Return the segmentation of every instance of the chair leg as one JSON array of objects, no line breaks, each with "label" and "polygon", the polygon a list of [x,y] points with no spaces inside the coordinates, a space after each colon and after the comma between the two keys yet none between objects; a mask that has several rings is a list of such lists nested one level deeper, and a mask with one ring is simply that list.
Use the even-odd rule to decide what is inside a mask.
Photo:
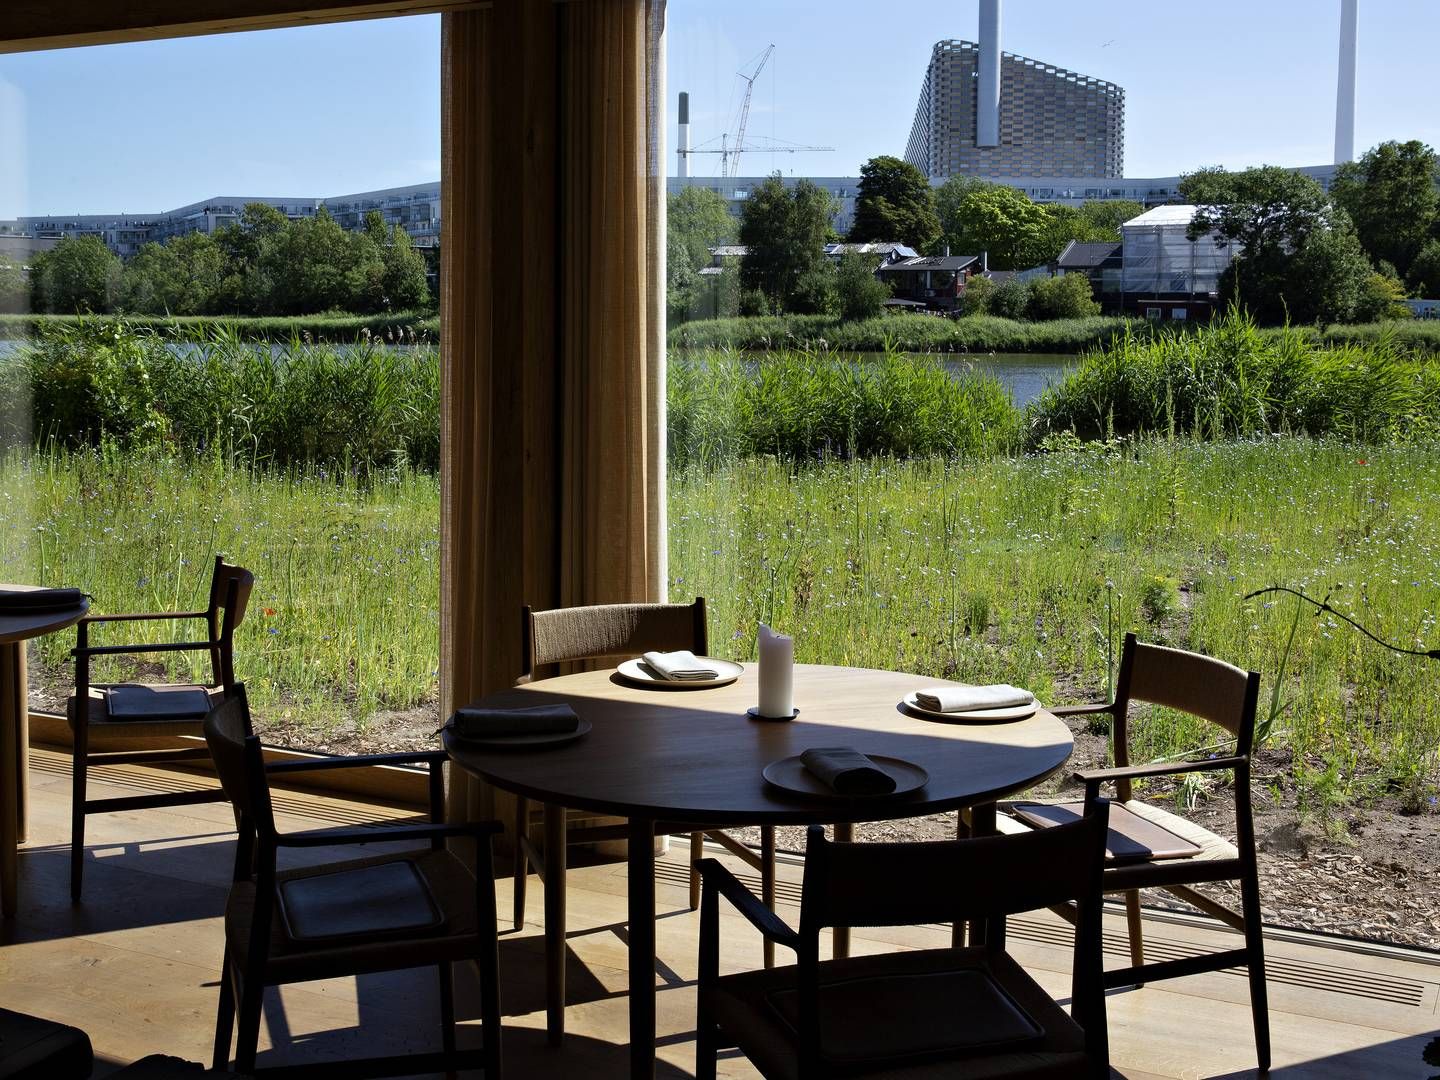
[{"label": "chair leg", "polygon": [[441,1022],[442,1049],[445,1054],[454,1054],[456,1049],[456,1036],[452,962],[441,962],[437,967],[439,982],[439,1006]]},{"label": "chair leg", "polygon": [[220,1073],[227,1071],[235,1018],[235,1002],[231,963],[227,949],[222,964],[212,1067],[215,1072]]},{"label": "chair leg", "polygon": [[85,805],[87,794],[87,770],[88,766],[86,740],[83,735],[79,735],[72,760],[72,824],[70,889],[72,901],[78,903],[81,899],[85,845]]},{"label": "chair leg", "polygon": [[[1144,962],[1143,929],[1140,901],[1140,895],[1138,889],[1125,892],[1125,904],[1131,963],[1133,967],[1140,968]],[[1142,986],[1142,982],[1137,981],[1134,986]]]},{"label": "chair leg", "polygon": [[[761,826],[761,899],[767,909],[774,911],[776,902],[775,826]],[[763,964],[766,969],[774,968],[775,959],[775,943],[767,936],[763,941]]]},{"label": "chair leg", "polygon": [[700,832],[690,833],[689,907],[691,911],[697,911],[700,903],[701,879],[695,864],[703,857],[703,849],[704,835]]},{"label": "chair leg", "polygon": [[241,982],[235,1064],[235,1071],[243,1075],[254,1074],[265,985],[258,980],[246,979]]},{"label": "chair leg", "polygon": [[1271,1062],[1271,1052],[1268,1016],[1268,996],[1264,955],[1263,932],[1257,870],[1252,865],[1248,873],[1241,877],[1242,913],[1244,919],[1248,974],[1257,1054],[1257,1064],[1260,1072],[1268,1073]]},{"label": "chair leg", "polygon": [[514,901],[513,918],[513,926],[516,931],[524,927],[529,864],[522,840],[528,834],[529,800],[521,796],[516,796],[515,826],[513,833],[513,897]]}]

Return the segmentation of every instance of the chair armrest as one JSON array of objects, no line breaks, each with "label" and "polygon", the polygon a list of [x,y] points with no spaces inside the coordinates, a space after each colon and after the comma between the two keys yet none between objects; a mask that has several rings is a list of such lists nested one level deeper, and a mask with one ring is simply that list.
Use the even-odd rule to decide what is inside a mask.
[{"label": "chair armrest", "polygon": [[482,839],[502,831],[503,826],[498,822],[484,821],[367,828],[345,828],[281,834],[276,838],[277,846],[285,847],[309,848],[355,844],[382,843],[412,840],[429,840],[451,836],[466,836]]},{"label": "chair armrest", "polygon": [[265,767],[268,774],[278,774],[402,764],[422,762],[429,764],[448,760],[448,754],[442,750],[427,750],[423,751],[325,757],[305,760],[267,763]]},{"label": "chair armrest", "polygon": [[797,949],[800,943],[799,935],[749,891],[724,865],[714,859],[708,858],[696,861],[695,867],[702,876],[704,889],[715,890],[724,897],[765,937],[792,949]]},{"label": "chair armrest", "polygon": [[1222,771],[1248,764],[1248,758],[1232,756],[1198,761],[1170,763],[1161,762],[1143,765],[1078,771],[1073,774],[1073,779],[1085,785],[1088,795],[1098,790],[1099,786],[1106,782],[1122,779],[1130,779],[1208,771]]},{"label": "chair armrest", "polygon": [[1093,703],[1087,704],[1067,706],[1048,706],[1046,710],[1057,717],[1086,715],[1091,715],[1101,713],[1112,713],[1116,710],[1113,703]]},{"label": "chair armrest", "polygon": [[105,615],[88,615],[79,620],[79,624],[88,626],[97,623],[154,620],[202,619],[208,617],[209,611],[197,612],[135,613],[121,613]]}]

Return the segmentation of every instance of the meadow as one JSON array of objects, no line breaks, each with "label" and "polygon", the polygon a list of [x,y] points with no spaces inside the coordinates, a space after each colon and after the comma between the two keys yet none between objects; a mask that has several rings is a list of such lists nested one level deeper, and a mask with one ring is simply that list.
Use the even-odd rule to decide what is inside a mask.
[{"label": "meadow", "polygon": [[[742,660],[753,655],[756,622],[762,618],[796,634],[799,660],[899,668],[964,680],[1016,682],[1056,704],[1104,698],[1112,654],[1123,632],[1216,654],[1266,674],[1261,703],[1266,714],[1297,608],[1290,599],[1242,600],[1253,589],[1280,582],[1326,596],[1386,638],[1419,648],[1440,644],[1440,456],[1428,448],[1272,436],[1216,443],[1157,439],[1074,445],[1049,453],[974,459],[874,457],[800,465],[765,456],[675,470],[670,485],[670,593],[676,600],[705,594],[711,607],[713,652]],[[81,584],[95,594],[97,610],[184,608],[200,603],[213,550],[256,569],[259,584],[237,649],[263,725],[281,725],[297,744],[324,742],[338,730],[375,724],[377,713],[435,706],[438,642],[438,483],[433,475],[401,470],[371,477],[250,469],[219,461],[54,450],[5,460],[0,475],[0,578]],[[1269,741],[1289,754],[1284,782],[1297,784],[1303,806],[1322,813],[1354,800],[1392,794],[1418,810],[1434,795],[1440,737],[1440,681],[1431,662],[1388,654],[1333,619],[1301,614]],[[1174,716],[1159,715],[1146,728],[1140,754],[1158,758],[1206,746],[1207,734]],[[57,636],[38,645],[41,662],[59,686],[66,680],[63,642]]]}]

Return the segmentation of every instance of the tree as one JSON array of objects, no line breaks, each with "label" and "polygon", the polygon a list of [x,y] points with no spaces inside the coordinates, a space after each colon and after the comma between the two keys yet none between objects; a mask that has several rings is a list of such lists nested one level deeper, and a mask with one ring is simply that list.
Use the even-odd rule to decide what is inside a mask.
[{"label": "tree", "polygon": [[760,306],[752,293],[764,298],[763,306],[771,312],[811,313],[828,298],[824,284],[828,275],[832,282],[829,296],[833,298],[833,270],[823,251],[831,232],[832,202],[830,195],[806,179],[787,189],[777,173],[758,185],[745,201],[738,232],[740,242],[748,249],[741,266],[741,310],[748,314]]},{"label": "tree", "polygon": [[1423,298],[1432,298],[1440,296],[1440,239],[1431,239],[1426,242],[1411,263],[1407,283],[1415,296]]},{"label": "tree", "polygon": [[962,311],[963,316],[969,316],[989,314],[996,287],[992,279],[976,276],[966,281],[961,299]]},{"label": "tree", "polygon": [[994,186],[985,181],[965,175],[952,175],[935,190],[934,196],[936,209],[942,232],[941,244],[956,254],[973,253],[968,246],[968,238],[961,232],[957,215],[961,206],[972,193]]},{"label": "tree", "polygon": [[1118,240],[1122,239],[1120,228],[1124,223],[1144,213],[1146,208],[1140,203],[1132,200],[1086,200],[1078,210],[1079,218],[1084,224],[1087,235],[1075,238],[1093,241]]},{"label": "tree", "polygon": [[36,256],[32,263],[31,283],[35,298],[34,310],[43,310],[58,314],[74,314],[80,312],[104,313],[111,310],[119,288],[122,266],[121,262],[98,236],[64,237],[49,251]]},{"label": "tree", "polygon": [[1437,155],[1429,146],[1415,139],[1402,143],[1387,141],[1366,152],[1358,161],[1340,165],[1331,188],[1331,196],[1351,217],[1363,248],[1373,262],[1389,261],[1404,276],[1435,226],[1440,212],[1440,193],[1437,189]]},{"label": "tree", "polygon": [[284,282],[273,277],[279,263],[284,259],[274,253],[285,241],[291,224],[285,214],[269,204],[249,203],[243,208],[238,221],[216,231],[215,239],[225,257],[225,269],[214,305],[217,313],[268,314],[279,312]]},{"label": "tree", "polygon": [[708,297],[709,287],[698,271],[710,263],[710,248],[735,235],[736,222],[729,213],[724,199],[717,192],[704,188],[689,187],[669,196],[667,208],[667,305],[671,319],[694,317]]},{"label": "tree", "polygon": [[120,304],[124,311],[154,314],[192,315],[210,313],[215,310],[226,267],[225,255],[214,237],[193,232],[165,243],[147,243],[126,263],[121,280]]},{"label": "tree", "polygon": [[1375,271],[1370,275],[1361,290],[1354,317],[1359,322],[1374,322],[1410,318],[1412,313],[1405,301],[1405,291],[1403,285],[1393,277]]},{"label": "tree", "polygon": [[881,155],[868,160],[861,168],[853,221],[849,236],[852,242],[899,241],[921,251],[931,251],[940,238],[941,228],[935,207],[934,194],[924,174],[916,166],[889,155]]},{"label": "tree", "polygon": [[1349,219],[1314,180],[1287,169],[1267,166],[1234,173],[1208,168],[1181,178],[1181,196],[1198,207],[1188,231],[1192,240],[1212,230],[1220,242],[1234,244],[1237,254],[1221,280],[1222,302],[1240,301],[1260,322],[1352,322],[1371,270]]},{"label": "tree", "polygon": [[23,313],[29,309],[30,290],[23,264],[5,255],[0,254],[0,313]]},{"label": "tree", "polygon": [[1017,189],[995,185],[989,185],[972,191],[962,199],[952,214],[951,223],[958,245],[952,245],[952,250],[960,249],[966,254],[988,253],[990,267],[994,269],[1022,269],[1041,261],[1047,218],[1046,211]]},{"label": "tree", "polygon": [[371,210],[366,214],[353,257],[352,277],[360,280],[362,292],[352,299],[352,309],[376,311],[407,311],[425,307],[430,300],[424,257],[415,247],[409,233],[397,224],[386,225],[379,211]]},{"label": "tree", "polygon": [[1024,318],[1029,304],[1031,289],[1028,283],[1012,276],[996,286],[988,301],[988,313],[999,317],[1017,320]]},{"label": "tree", "polygon": [[836,283],[841,317],[846,320],[860,320],[877,316],[882,312],[884,301],[891,296],[890,288],[875,277],[875,260],[871,257],[855,253],[843,255],[838,266]]},{"label": "tree", "polygon": [[1026,310],[1027,317],[1034,320],[1043,320],[1092,316],[1100,314],[1100,304],[1094,300],[1091,284],[1084,274],[1066,274],[1035,280],[1030,285],[1030,293]]}]

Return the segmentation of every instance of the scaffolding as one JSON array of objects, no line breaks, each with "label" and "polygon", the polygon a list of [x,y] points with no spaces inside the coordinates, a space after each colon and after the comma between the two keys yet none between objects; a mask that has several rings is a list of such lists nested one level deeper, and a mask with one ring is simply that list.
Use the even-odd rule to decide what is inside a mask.
[{"label": "scaffolding", "polygon": [[1233,244],[1218,241],[1212,232],[1191,240],[1186,233],[1197,208],[1183,204],[1155,208],[1122,224],[1123,252],[1122,285],[1127,298],[1153,297],[1206,299],[1218,295],[1220,278],[1235,254]]}]

